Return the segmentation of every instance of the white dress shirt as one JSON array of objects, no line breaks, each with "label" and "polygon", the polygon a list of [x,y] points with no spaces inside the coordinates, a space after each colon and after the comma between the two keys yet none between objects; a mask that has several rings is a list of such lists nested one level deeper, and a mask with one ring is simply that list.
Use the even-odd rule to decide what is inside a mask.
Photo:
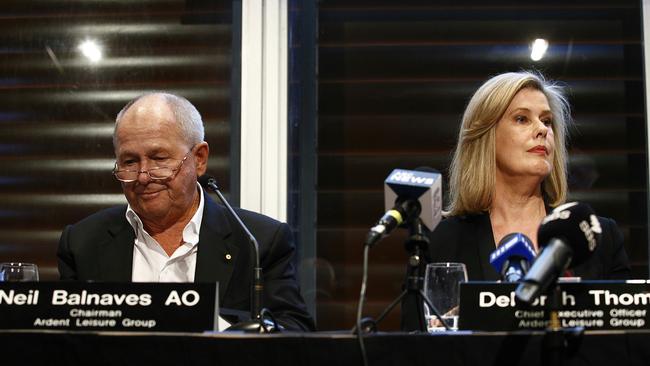
[{"label": "white dress shirt", "polygon": [[[183,230],[183,243],[170,257],[160,245],[144,228],[141,220],[128,204],[126,218],[133,228],[135,233],[133,256],[132,277],[132,282],[194,282],[199,236],[203,216],[204,202],[203,190],[197,182],[200,198],[200,202],[196,212]],[[225,329],[231,325],[219,315],[218,320],[218,332]]]},{"label": "white dress shirt", "polygon": [[183,243],[169,257],[162,247],[144,228],[141,220],[129,204],[126,213],[126,218],[133,228],[135,233],[135,238],[133,254],[132,282],[194,282],[199,235],[203,214],[204,201],[203,190],[199,187],[200,202],[197,210],[183,230]]}]

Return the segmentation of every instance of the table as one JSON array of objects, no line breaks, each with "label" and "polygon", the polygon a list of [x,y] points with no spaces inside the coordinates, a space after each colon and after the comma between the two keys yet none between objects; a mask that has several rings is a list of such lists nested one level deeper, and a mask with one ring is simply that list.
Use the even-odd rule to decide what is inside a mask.
[{"label": "table", "polygon": [[[236,333],[195,334],[177,333],[140,333],[0,330],[0,342],[2,349],[2,364],[41,365],[246,365],[324,365],[331,366],[362,365],[357,337],[346,333],[292,333],[265,335],[251,335]],[[529,366],[542,365],[543,332],[454,332],[429,335],[425,334],[381,333],[364,336],[369,365],[524,365]],[[650,331],[591,331],[570,342],[563,365],[650,365]]]}]

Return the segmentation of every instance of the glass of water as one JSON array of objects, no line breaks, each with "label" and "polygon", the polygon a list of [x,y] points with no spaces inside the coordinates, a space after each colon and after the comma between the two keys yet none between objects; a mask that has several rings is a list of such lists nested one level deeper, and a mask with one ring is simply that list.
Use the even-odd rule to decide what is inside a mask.
[{"label": "glass of water", "polygon": [[[458,324],[459,296],[460,283],[467,281],[467,273],[464,263],[441,262],[443,263],[432,263],[427,265],[425,274],[424,293],[427,298],[441,315],[443,320],[451,330],[458,330]],[[427,328],[429,332],[444,331],[445,327],[425,303],[425,317],[427,324]]]},{"label": "glass of water", "polygon": [[31,263],[13,262],[8,263],[0,263],[0,282],[34,282],[39,280],[38,268],[36,264]]}]

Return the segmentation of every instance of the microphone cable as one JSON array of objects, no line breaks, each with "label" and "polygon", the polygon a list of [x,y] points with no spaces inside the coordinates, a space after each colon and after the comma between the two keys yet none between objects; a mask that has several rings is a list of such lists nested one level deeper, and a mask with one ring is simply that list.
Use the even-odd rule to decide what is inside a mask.
[{"label": "microphone cable", "polygon": [[362,277],[361,286],[356,318],[356,325],[352,332],[354,332],[356,327],[356,332],[359,344],[360,351],[362,358],[362,362],[363,366],[368,366],[368,362],[367,357],[363,336],[364,329],[362,328],[361,323],[363,308],[365,300],[367,284],[368,270],[369,245],[364,245],[363,258],[363,262]]}]

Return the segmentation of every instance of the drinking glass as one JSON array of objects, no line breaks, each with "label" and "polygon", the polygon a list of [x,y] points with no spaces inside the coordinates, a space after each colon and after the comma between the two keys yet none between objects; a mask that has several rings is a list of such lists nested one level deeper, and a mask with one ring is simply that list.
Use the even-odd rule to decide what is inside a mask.
[{"label": "drinking glass", "polygon": [[[451,330],[458,330],[458,324],[459,297],[460,283],[467,280],[467,273],[464,263],[441,262],[443,263],[432,263],[427,265],[425,275],[424,291],[425,295],[442,317],[443,320]],[[427,328],[429,332],[441,331],[446,330],[444,326],[425,303],[425,317],[427,324]]]},{"label": "drinking glass", "polygon": [[0,263],[0,282],[34,282],[39,280],[38,269],[37,265],[32,263],[10,262],[12,263]]}]

